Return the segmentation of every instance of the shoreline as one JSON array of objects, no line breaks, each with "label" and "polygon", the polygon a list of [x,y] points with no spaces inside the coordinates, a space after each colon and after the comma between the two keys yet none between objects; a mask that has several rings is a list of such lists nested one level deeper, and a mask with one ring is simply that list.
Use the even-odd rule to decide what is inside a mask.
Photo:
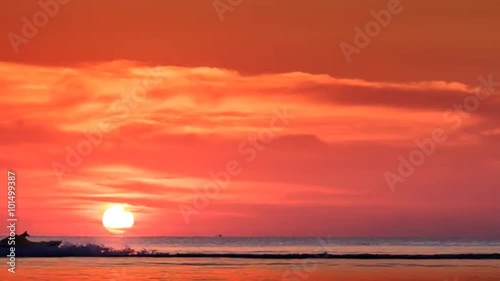
[{"label": "shoreline", "polygon": [[78,255],[52,253],[54,255],[18,255],[19,258],[61,258],[70,257],[93,258],[163,258],[222,258],[245,259],[261,259],[284,260],[307,259],[334,259],[357,260],[500,260],[500,253],[484,254],[430,254],[412,255],[390,254],[261,254],[213,253],[179,253],[175,254],[165,253],[137,254],[112,254],[114,253],[100,254]]}]

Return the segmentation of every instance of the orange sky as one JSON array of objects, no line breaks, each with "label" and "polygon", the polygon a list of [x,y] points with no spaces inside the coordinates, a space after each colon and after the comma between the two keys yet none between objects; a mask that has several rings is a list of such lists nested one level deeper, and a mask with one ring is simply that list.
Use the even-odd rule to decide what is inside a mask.
[{"label": "orange sky", "polygon": [[[36,235],[106,235],[100,221],[105,206],[111,203],[127,203],[136,215],[136,224],[128,235],[228,235],[316,236],[500,236],[499,219],[500,117],[498,93],[480,102],[479,109],[464,117],[455,112],[444,119],[443,114],[476,94],[481,76],[500,82],[498,49],[500,40],[491,30],[500,24],[498,1],[482,1],[474,7],[455,1],[401,1],[405,9],[348,64],[338,46],[342,41],[353,43],[354,26],[362,26],[372,19],[369,11],[384,9],[388,1],[267,1],[261,0],[245,1],[220,22],[211,0],[168,1],[70,1],[16,53],[5,35],[0,43],[0,166],[18,172],[18,212],[20,227]],[[404,183],[399,183],[392,193],[383,174],[398,169],[400,155],[407,158],[416,149],[415,141],[429,138],[437,127],[449,136]],[[186,225],[178,206],[191,203],[194,193],[211,181],[210,173],[221,171],[234,160],[242,171]],[[40,9],[36,1],[9,1],[1,12],[0,34],[21,33],[23,16],[30,17]],[[252,160],[240,147],[250,145],[252,138],[270,127],[270,121],[285,108],[290,117],[263,148],[255,148]],[[98,145],[74,167],[67,164],[67,149],[73,149],[100,130],[103,122],[110,124]],[[54,172],[54,162],[70,167],[63,173]]]}]

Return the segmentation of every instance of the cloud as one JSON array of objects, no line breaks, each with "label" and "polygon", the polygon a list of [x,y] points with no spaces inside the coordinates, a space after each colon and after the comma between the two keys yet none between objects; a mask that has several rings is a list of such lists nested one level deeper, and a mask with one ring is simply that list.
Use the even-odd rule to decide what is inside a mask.
[{"label": "cloud", "polygon": [[[435,203],[447,195],[449,205],[461,213],[483,205],[494,209],[498,191],[493,189],[500,149],[492,139],[498,135],[498,112],[494,110],[498,100],[495,96],[481,103],[481,109],[466,118],[461,129],[451,134],[448,140],[396,195],[388,196],[383,172],[394,167],[398,155],[409,153],[418,139],[428,138],[434,128],[451,126],[443,118],[443,112],[473,93],[476,86],[450,81],[385,82],[343,78],[300,72],[251,75],[221,68],[198,67],[153,66],[132,61],[122,60],[65,67],[28,65],[0,62],[0,85],[4,92],[0,97],[0,161],[17,170],[23,180],[21,194],[26,224],[48,231],[38,220],[44,212],[53,215],[59,208],[67,211],[59,220],[67,224],[76,216],[83,219],[82,225],[96,223],[104,205],[115,202],[131,204],[144,220],[154,224],[163,217],[172,221],[172,230],[180,234],[186,230],[176,204],[192,198],[193,190],[212,180],[209,172],[222,170],[230,159],[242,164],[243,171],[206,211],[206,222],[213,224],[207,229],[216,229],[218,223],[211,221],[221,217],[232,219],[246,218],[271,224],[284,217],[290,208],[295,215],[307,210],[304,219],[316,215],[326,220],[328,212],[339,211],[346,215],[341,220],[361,218],[359,208],[386,208],[383,213],[395,220],[402,220],[404,215],[418,217],[427,206],[436,211],[446,208]],[[95,146],[91,153],[59,183],[51,165],[54,161],[65,163],[68,147],[75,148],[88,132],[97,132],[101,123],[112,120],[111,130],[102,134],[102,144]],[[238,146],[269,126],[275,111],[285,108],[294,118],[250,164],[238,150]],[[149,79],[160,82],[145,91],[140,98],[134,97],[134,89]],[[254,211],[257,206],[277,212],[266,220],[263,213]],[[317,225],[311,233],[325,229]],[[378,215],[372,218],[380,222],[383,217]],[[427,218],[429,226],[436,221]],[[478,198],[472,204],[469,198]]]}]

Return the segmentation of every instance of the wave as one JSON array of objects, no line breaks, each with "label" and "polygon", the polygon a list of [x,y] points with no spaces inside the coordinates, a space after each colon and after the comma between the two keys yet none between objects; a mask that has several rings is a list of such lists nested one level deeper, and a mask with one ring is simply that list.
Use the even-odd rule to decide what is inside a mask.
[{"label": "wave", "polygon": [[[16,257],[145,257],[168,258],[224,258],[247,259],[344,259],[375,260],[382,259],[393,260],[397,259],[402,260],[432,260],[455,259],[500,259],[500,253],[493,253],[489,254],[481,253],[447,254],[372,254],[368,253],[364,254],[338,254],[325,252],[321,253],[201,253],[168,253],[145,249],[139,250],[135,250],[131,248],[116,249],[99,244],[77,244],[65,243],[57,247],[44,245],[40,245],[25,247],[17,246],[14,253]],[[2,256],[7,256],[10,252],[10,248],[0,247],[0,252]]]}]

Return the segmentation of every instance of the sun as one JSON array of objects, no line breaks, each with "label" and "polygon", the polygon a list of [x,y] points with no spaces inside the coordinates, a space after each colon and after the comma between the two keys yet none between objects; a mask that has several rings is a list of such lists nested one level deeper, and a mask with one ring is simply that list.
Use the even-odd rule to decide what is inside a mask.
[{"label": "sun", "polygon": [[134,225],[134,217],[131,212],[126,210],[124,205],[114,205],[107,208],[103,215],[102,220],[103,226],[110,232],[114,234],[124,234],[128,230]]}]

